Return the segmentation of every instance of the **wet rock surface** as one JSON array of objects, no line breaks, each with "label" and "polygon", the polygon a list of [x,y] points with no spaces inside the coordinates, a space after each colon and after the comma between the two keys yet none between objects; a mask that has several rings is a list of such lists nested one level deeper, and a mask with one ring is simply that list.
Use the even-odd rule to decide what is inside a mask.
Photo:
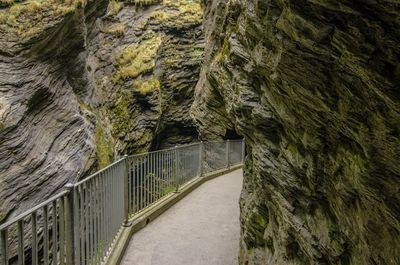
[{"label": "wet rock surface", "polygon": [[42,2],[24,2],[14,4],[10,7],[1,1],[0,14],[0,222],[16,215],[60,191],[67,182],[73,182],[110,163],[120,155],[127,153],[136,153],[193,141],[197,138],[197,132],[188,112],[193,99],[194,89],[198,79],[204,46],[202,31],[202,10],[197,2],[167,1],[146,1],[146,4],[140,3],[108,1],[69,1],[47,0]]},{"label": "wet rock surface", "polygon": [[229,131],[235,130],[247,140],[247,153],[244,186],[241,197],[241,241],[240,264],[400,264],[400,248],[400,189],[400,143],[399,139],[400,31],[399,3],[395,1],[285,1],[215,0],[205,2],[205,36],[207,45],[204,66],[196,91],[196,97],[192,111],[204,139],[222,138]]}]

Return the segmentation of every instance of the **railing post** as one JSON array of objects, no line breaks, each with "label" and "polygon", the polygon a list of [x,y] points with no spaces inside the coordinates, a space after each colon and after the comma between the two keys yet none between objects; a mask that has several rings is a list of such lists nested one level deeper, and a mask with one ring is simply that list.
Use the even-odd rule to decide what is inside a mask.
[{"label": "railing post", "polygon": [[8,261],[8,241],[7,228],[4,230],[0,231],[0,256],[1,254],[0,264],[8,265],[9,264]]},{"label": "railing post", "polygon": [[124,170],[123,174],[124,174],[123,178],[124,178],[123,182],[124,196],[124,226],[129,226],[129,162],[128,155],[124,155]]},{"label": "railing post", "polygon": [[179,191],[179,186],[180,182],[179,175],[179,159],[178,146],[175,146],[174,150],[175,162],[175,183],[176,187],[175,188],[175,192],[178,193]]},{"label": "railing post", "polygon": [[226,154],[227,168],[230,169],[230,142],[229,138],[226,142]]},{"label": "railing post", "polygon": [[75,227],[74,220],[74,206],[75,188],[73,184],[69,183],[64,186],[67,188],[69,192],[66,196],[65,205],[65,233],[66,261],[66,265],[75,265],[75,244],[74,231]]},{"label": "railing post", "polygon": [[204,151],[204,144],[202,140],[199,145],[199,176],[203,176],[203,165],[204,159],[203,155]]}]

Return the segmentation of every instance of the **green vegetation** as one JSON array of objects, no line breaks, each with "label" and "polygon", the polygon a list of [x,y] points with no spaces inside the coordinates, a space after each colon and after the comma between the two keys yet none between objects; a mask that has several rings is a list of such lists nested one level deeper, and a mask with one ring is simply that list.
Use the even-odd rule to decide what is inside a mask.
[{"label": "green vegetation", "polygon": [[0,0],[0,6],[8,6],[8,7],[0,10],[0,32],[6,32],[9,34],[16,35],[22,37],[30,37],[44,30],[49,24],[49,18],[53,20],[72,12],[77,8],[86,5],[86,0],[29,0],[21,3],[13,0]]},{"label": "green vegetation", "polygon": [[0,7],[4,7],[11,6],[14,2],[14,0],[0,0]]},{"label": "green vegetation", "polygon": [[123,23],[116,23],[106,27],[102,28],[102,32],[104,33],[111,34],[116,36],[120,36],[124,35],[125,28],[125,24]]},{"label": "green vegetation", "polygon": [[134,90],[139,92],[140,94],[145,96],[146,95],[154,91],[159,90],[160,90],[160,83],[158,79],[153,78],[151,79],[144,80],[140,79],[135,81],[134,86]]},{"label": "green vegetation", "polygon": [[158,10],[154,11],[151,17],[159,23],[168,22],[173,22],[175,26],[182,26],[189,23],[202,23],[203,11],[199,1],[192,1],[190,2],[186,0],[164,0],[162,4],[172,10],[165,11],[167,10]]},{"label": "green vegetation", "polygon": [[155,198],[156,199],[163,197],[175,191],[175,187],[171,185],[165,180],[155,175],[157,174],[153,173],[149,173],[145,178],[145,182],[150,183],[154,183],[156,187],[161,187],[161,190],[157,190],[153,195]]},{"label": "green vegetation", "polygon": [[132,79],[137,77],[142,74],[149,72],[155,67],[155,61],[158,49],[161,45],[162,41],[162,36],[153,33],[149,38],[143,41],[139,44],[133,44],[129,46],[116,56],[116,61],[119,67],[119,68],[114,77],[115,82],[122,80]]},{"label": "green vegetation", "polygon": [[131,116],[129,102],[126,98],[127,97],[121,97],[116,103],[113,109],[112,110],[114,114],[113,124],[113,128],[114,134],[116,134],[120,136],[125,136],[130,130],[130,122]]},{"label": "green vegetation", "polygon": [[193,57],[196,59],[198,58],[202,58],[204,53],[204,49],[202,48],[197,48],[197,47],[193,49],[192,56]]},{"label": "green vegetation", "polygon": [[122,7],[122,3],[121,3],[117,0],[110,0],[109,4],[108,9],[111,14],[116,15],[120,12],[123,6]]},{"label": "green vegetation", "polygon": [[97,150],[97,154],[98,168],[100,169],[105,167],[111,163],[113,157],[112,148],[110,141],[108,141],[107,137],[103,129],[99,123],[96,125],[95,134],[95,142]]},{"label": "green vegetation", "polygon": [[130,3],[132,3],[139,6],[149,6],[153,4],[161,2],[163,0],[125,0],[125,2]]},{"label": "green vegetation", "polygon": [[175,187],[171,186],[168,186],[166,187],[162,190],[160,196],[161,194],[161,198],[162,197],[171,193],[175,191]]}]

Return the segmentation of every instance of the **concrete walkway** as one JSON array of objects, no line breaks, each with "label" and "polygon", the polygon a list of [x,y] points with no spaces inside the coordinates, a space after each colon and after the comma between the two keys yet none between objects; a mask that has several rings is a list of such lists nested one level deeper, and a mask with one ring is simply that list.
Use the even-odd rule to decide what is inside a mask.
[{"label": "concrete walkway", "polygon": [[242,171],[239,170],[206,182],[132,237],[121,264],[126,265],[235,265],[239,263],[237,259],[239,248],[239,206],[238,202],[242,184]]}]

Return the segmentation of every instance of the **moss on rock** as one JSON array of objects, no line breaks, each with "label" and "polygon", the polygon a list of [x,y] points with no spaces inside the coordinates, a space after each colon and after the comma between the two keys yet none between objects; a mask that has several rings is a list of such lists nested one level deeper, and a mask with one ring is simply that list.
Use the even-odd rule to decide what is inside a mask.
[{"label": "moss on rock", "polygon": [[29,0],[23,3],[12,1],[2,0],[0,6],[8,3],[9,7],[0,10],[0,32],[3,34],[27,38],[31,37],[43,31],[50,24],[48,20],[58,20],[56,19],[76,10],[76,8],[86,5],[86,0],[70,0],[66,1],[54,0],[45,0],[41,1],[35,0]]},{"label": "moss on rock", "polygon": [[134,90],[145,96],[146,95],[154,91],[160,90],[160,81],[157,79],[154,78],[145,80],[140,79],[135,81],[134,86]]},{"label": "moss on rock", "polygon": [[112,110],[114,115],[113,126],[113,134],[119,136],[117,137],[122,137],[126,135],[129,132],[130,128],[130,123],[131,115],[129,107],[129,102],[125,97],[121,97],[116,103],[113,109]]},{"label": "moss on rock", "polygon": [[155,66],[155,61],[158,49],[160,48],[162,41],[162,35],[152,33],[149,38],[143,41],[139,44],[133,44],[127,47],[121,52],[116,56],[116,62],[119,68],[114,77],[115,82],[135,78],[142,74],[146,73],[152,70]]},{"label": "moss on rock", "polygon": [[171,0],[164,0],[163,4],[168,10],[164,9],[160,10],[157,10],[152,13],[152,17],[156,22],[161,24],[164,23],[173,22],[176,27],[182,27],[189,24],[198,23],[202,23],[203,11],[199,2],[199,1],[176,0],[173,1]]},{"label": "moss on rock", "polygon": [[112,162],[113,154],[113,148],[111,142],[109,141],[105,132],[101,125],[99,123],[96,125],[95,134],[95,142],[97,150],[97,158],[98,168],[100,169],[105,167],[111,163]]}]

